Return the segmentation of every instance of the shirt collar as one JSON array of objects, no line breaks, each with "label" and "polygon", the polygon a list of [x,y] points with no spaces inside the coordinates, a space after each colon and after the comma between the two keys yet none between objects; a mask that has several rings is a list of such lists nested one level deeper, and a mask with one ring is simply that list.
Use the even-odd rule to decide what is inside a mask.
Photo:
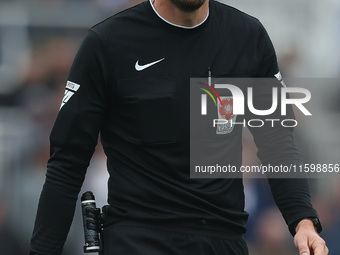
[{"label": "shirt collar", "polygon": [[196,28],[200,26],[208,19],[209,15],[209,8],[208,11],[207,16],[205,18],[202,22],[194,26],[190,27],[183,26],[175,24],[163,18],[157,11],[154,6],[152,2],[152,0],[149,0],[149,2],[152,8],[159,18],[163,20],[165,22],[175,27],[177,27],[185,29],[192,29]]}]

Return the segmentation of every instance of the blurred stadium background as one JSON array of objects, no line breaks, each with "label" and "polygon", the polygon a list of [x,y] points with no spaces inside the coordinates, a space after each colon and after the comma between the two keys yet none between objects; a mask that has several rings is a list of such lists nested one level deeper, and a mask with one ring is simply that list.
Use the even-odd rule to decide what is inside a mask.
[{"label": "blurred stadium background", "polygon": [[[59,109],[69,69],[79,44],[91,26],[119,11],[142,1],[122,0],[0,0],[0,247],[2,255],[16,255],[27,254],[40,192],[43,184],[49,152],[48,136]],[[340,0],[286,0],[282,1],[274,0],[221,0],[225,3],[240,9],[260,19],[267,29],[276,49],[281,70],[285,77],[326,78],[339,77],[340,65]],[[265,179],[245,179],[246,208],[250,215],[247,238],[251,255],[290,255],[297,254],[286,226],[278,210],[275,206]],[[340,97],[340,84],[335,83],[333,87],[322,87],[312,88],[318,92],[311,95],[324,107],[323,120],[309,128],[309,132],[296,131],[297,141],[307,161],[312,159],[317,163],[339,163],[340,147],[339,125]],[[328,243],[330,254],[340,254],[338,240],[340,236],[340,178],[311,180],[314,205],[319,212],[324,229],[322,235]],[[99,145],[90,166],[83,190],[93,190],[97,198],[97,203],[100,207],[105,204],[106,185],[105,158]],[[80,208],[78,204],[74,222],[64,249],[64,255],[82,255],[83,238]],[[251,138],[246,134],[244,140],[245,145],[244,164],[257,164],[256,151]],[[330,159],[337,159],[339,162],[326,162]]]}]

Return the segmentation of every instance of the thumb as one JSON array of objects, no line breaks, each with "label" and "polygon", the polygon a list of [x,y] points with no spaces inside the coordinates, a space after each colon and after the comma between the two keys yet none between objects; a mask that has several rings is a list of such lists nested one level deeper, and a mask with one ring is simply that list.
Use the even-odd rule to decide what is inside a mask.
[{"label": "thumb", "polygon": [[310,255],[309,249],[307,245],[308,244],[301,246],[299,248],[299,254],[302,255]]},{"label": "thumb", "polygon": [[295,244],[298,250],[299,250],[299,254],[302,255],[310,255],[310,250],[308,246],[307,238],[297,238]]}]

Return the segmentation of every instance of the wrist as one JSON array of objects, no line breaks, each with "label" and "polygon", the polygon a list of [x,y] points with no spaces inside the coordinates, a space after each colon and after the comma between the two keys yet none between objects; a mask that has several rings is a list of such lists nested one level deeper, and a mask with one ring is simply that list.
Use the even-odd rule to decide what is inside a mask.
[{"label": "wrist", "polygon": [[295,230],[296,234],[299,230],[304,229],[313,229],[318,233],[320,233],[322,229],[318,218],[305,218],[298,222],[298,223],[295,228]]},{"label": "wrist", "polygon": [[314,229],[315,231],[315,228],[313,223],[311,219],[304,219],[300,221],[297,225],[295,229],[296,233],[301,229]]}]

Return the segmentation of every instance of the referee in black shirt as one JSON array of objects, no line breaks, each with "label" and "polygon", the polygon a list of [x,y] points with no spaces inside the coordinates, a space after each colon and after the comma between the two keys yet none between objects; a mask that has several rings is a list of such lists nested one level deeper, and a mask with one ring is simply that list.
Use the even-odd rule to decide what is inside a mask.
[{"label": "referee in black shirt", "polygon": [[[110,176],[108,183],[108,207],[104,224],[104,255],[245,255],[249,253],[243,238],[248,215],[244,210],[244,199],[242,179],[190,179],[189,172],[190,143],[189,102],[190,77],[206,77],[208,68],[215,77],[237,74],[247,77],[274,77],[279,72],[274,48],[262,24],[256,19],[231,7],[212,0],[151,0],[119,13],[92,27],[79,49],[71,69],[60,111],[50,136],[51,154],[47,169],[46,179],[41,195],[31,245],[30,255],[60,255],[73,218],[77,198],[99,134],[107,157],[107,165]],[[270,179],[269,183],[275,199],[292,234],[300,255],[326,255],[329,251],[317,232],[321,230],[317,214],[312,206],[307,179]],[[259,129],[252,132],[258,147],[261,161],[269,162],[272,155],[291,163],[298,163],[302,161],[288,129],[274,129],[270,132],[263,132]],[[233,154],[225,153],[226,160],[232,165],[240,165],[241,154],[240,131],[232,134]],[[261,143],[263,139],[270,139],[271,143]]]}]

